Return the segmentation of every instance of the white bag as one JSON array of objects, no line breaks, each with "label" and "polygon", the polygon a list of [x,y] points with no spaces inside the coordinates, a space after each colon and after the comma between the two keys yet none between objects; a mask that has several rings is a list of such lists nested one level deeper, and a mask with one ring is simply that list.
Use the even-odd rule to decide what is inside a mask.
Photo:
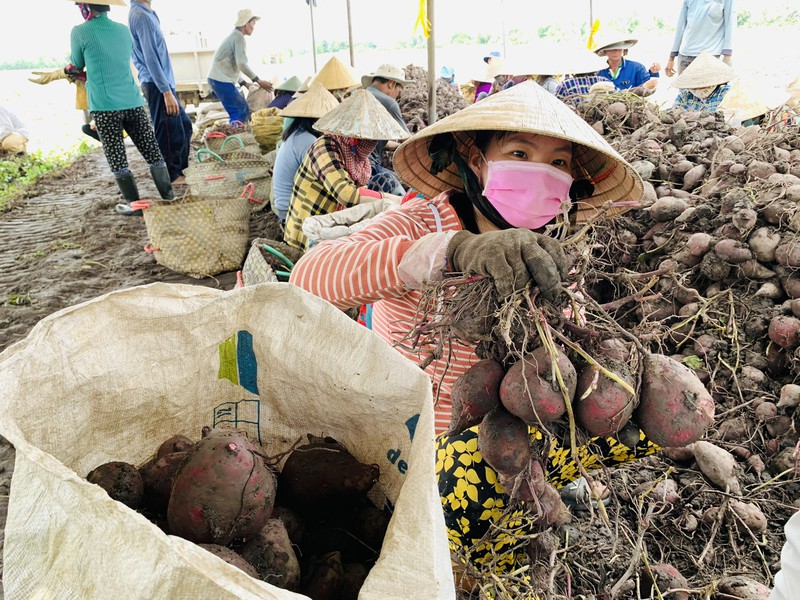
[{"label": "white bag", "polygon": [[786,540],[781,552],[781,570],[776,574],[773,589],[768,600],[793,600],[800,597],[800,512],[796,512],[787,522],[785,526],[785,536]]},{"label": "white bag", "polygon": [[96,465],[115,459],[141,465],[173,433],[197,438],[203,425],[235,425],[266,444],[268,454],[275,455],[309,433],[332,436],[345,445],[359,461],[380,465],[379,487],[395,510],[379,558],[361,590],[360,599],[455,598],[455,594],[442,510],[436,485],[431,385],[426,375],[384,342],[327,303],[289,284],[264,284],[225,292],[199,286],[155,284],[113,293],[57,313],[39,322],[27,338],[0,354],[0,431],[16,448],[5,541],[3,582],[6,600],[27,599],[286,599],[303,597],[252,578],[190,542],[164,533],[142,516],[82,479]]}]

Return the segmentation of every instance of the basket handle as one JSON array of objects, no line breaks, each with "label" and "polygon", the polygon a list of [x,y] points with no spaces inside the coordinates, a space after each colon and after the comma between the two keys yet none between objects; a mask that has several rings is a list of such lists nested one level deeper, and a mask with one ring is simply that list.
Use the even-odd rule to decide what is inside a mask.
[{"label": "basket handle", "polygon": [[204,162],[203,157],[208,155],[214,158],[220,162],[225,162],[223,158],[216,153],[206,148],[201,148],[196,152],[198,162]]},{"label": "basket handle", "polygon": [[151,254],[160,250],[161,249],[157,247],[152,244],[152,243],[148,242],[143,248],[145,252]]},{"label": "basket handle", "polygon": [[244,188],[239,198],[245,198],[252,202],[256,204],[263,204],[263,201],[253,197],[253,195],[255,192],[255,187],[253,183],[249,182]]},{"label": "basket handle", "polygon": [[222,142],[220,148],[220,152],[224,151],[228,142],[232,139],[237,141],[239,144],[239,149],[244,150],[244,143],[241,138],[237,135],[230,135],[225,138]]},{"label": "basket handle", "polygon": [[210,139],[209,138],[213,139],[226,138],[227,136],[223,132],[219,131],[211,131],[213,132],[209,132],[206,136],[206,140]]},{"label": "basket handle", "polygon": [[130,203],[130,207],[134,210],[146,210],[152,207],[152,200],[138,200]]}]

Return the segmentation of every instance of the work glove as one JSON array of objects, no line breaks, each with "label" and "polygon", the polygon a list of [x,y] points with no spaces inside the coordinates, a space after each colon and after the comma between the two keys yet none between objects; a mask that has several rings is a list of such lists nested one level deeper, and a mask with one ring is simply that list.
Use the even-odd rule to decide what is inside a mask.
[{"label": "work glove", "polygon": [[386,211],[398,207],[399,203],[394,196],[386,194],[386,198],[377,200],[373,202],[364,202],[343,210],[321,215],[305,218],[302,224],[302,232],[312,241],[332,240],[358,232],[371,222],[378,215]]},{"label": "work glove", "polygon": [[470,272],[491,277],[501,298],[505,298],[517,290],[521,290],[531,281],[536,285],[544,298],[553,300],[557,297],[562,278],[567,272],[567,261],[559,242],[553,238],[524,229],[510,229],[476,234],[466,231],[457,232],[448,245],[447,258],[450,269],[459,272]]},{"label": "work glove", "polygon": [[27,79],[30,81],[41,85],[48,84],[53,81],[61,79],[67,79],[67,75],[63,69],[58,69],[53,71],[32,71],[32,75],[37,76]]}]

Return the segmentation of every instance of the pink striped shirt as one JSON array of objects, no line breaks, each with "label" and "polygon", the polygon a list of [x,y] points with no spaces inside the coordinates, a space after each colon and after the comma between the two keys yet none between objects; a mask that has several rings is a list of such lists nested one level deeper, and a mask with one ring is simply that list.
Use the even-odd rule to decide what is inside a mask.
[{"label": "pink striped shirt", "polygon": [[[408,289],[400,278],[398,267],[403,256],[413,243],[427,234],[437,232],[436,213],[429,204],[433,205],[441,222],[441,231],[457,231],[462,229],[459,218],[448,200],[449,194],[444,193],[431,200],[419,198],[408,202],[397,209],[386,212],[360,231],[343,238],[319,243],[299,261],[292,270],[291,282],[343,309],[373,302],[373,331],[396,348],[402,355],[418,364],[429,354],[424,347],[412,352],[402,340],[412,330],[422,296],[420,291]],[[445,345],[443,359],[435,360],[425,369],[433,383],[437,434],[446,431],[451,417],[451,390],[456,379],[478,360],[474,346],[454,341],[449,347]]]}]

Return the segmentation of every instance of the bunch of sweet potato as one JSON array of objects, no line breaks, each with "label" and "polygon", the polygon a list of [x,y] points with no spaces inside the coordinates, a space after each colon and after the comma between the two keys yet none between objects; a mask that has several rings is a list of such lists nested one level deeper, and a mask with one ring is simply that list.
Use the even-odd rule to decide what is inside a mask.
[{"label": "bunch of sweet potato", "polygon": [[330,438],[309,438],[309,443],[293,448],[281,468],[240,430],[204,428],[203,437],[196,443],[184,436],[173,436],[160,445],[154,457],[139,467],[121,462],[104,463],[89,473],[86,479],[103,487],[113,498],[142,513],[168,533],[188,539],[251,576],[285,589],[303,593],[315,600],[356,599],[369,570],[378,557],[391,514],[375,506],[366,496],[380,476],[378,466],[359,463],[342,445]]}]

